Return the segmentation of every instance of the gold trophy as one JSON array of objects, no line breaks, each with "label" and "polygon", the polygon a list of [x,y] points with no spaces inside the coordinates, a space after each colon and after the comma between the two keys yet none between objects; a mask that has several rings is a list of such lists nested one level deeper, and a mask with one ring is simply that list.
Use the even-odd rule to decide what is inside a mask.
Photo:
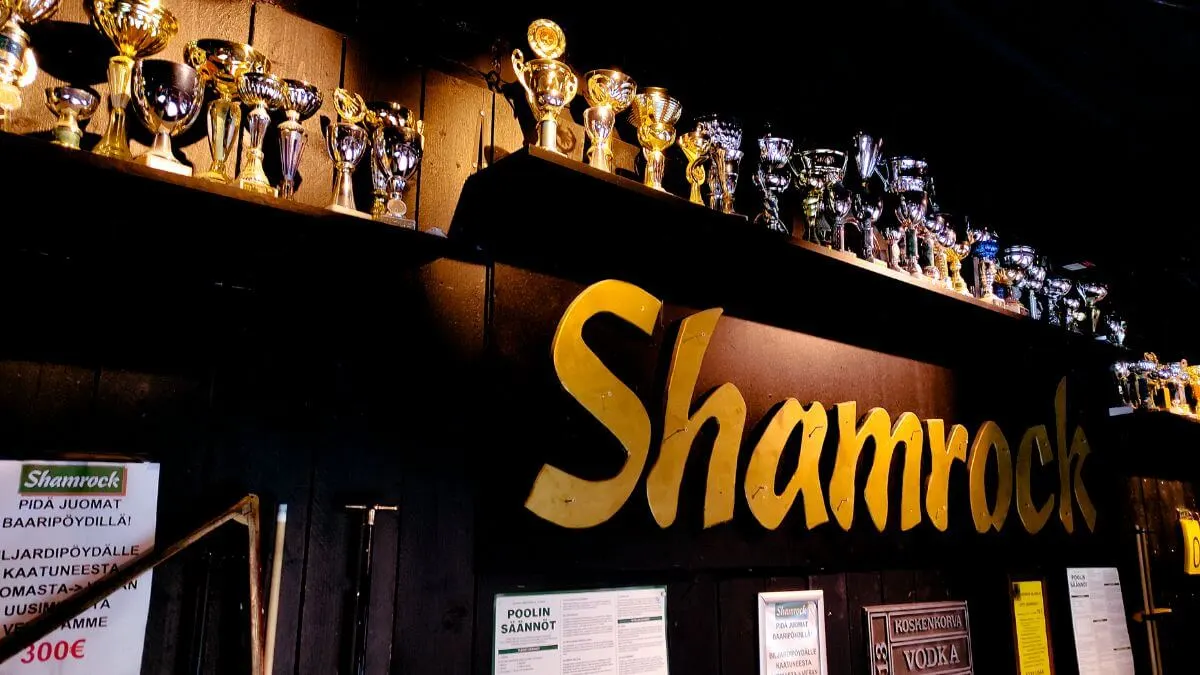
[{"label": "gold trophy", "polygon": [[93,151],[103,156],[128,160],[132,157],[126,134],[126,110],[131,98],[131,79],[135,61],[159,53],[178,30],[178,23],[174,15],[163,6],[160,0],[93,0],[91,16],[92,25],[111,39],[119,54],[111,57],[108,64],[109,112],[108,126],[100,142]]},{"label": "gold trophy", "polygon": [[60,0],[0,0],[0,11],[5,19],[0,31],[0,130],[8,130],[11,114],[22,106],[22,100],[20,90],[33,82],[38,72],[36,56],[29,46],[29,36],[22,27],[36,23],[54,14],[58,7]]},{"label": "gold trophy", "polygon": [[682,109],[679,101],[669,96],[665,88],[651,87],[643,90],[634,97],[630,120],[638,130],[638,140],[642,147],[646,162],[644,178],[644,185],[660,191],[665,191],[661,183],[665,169],[665,158],[664,151],[674,143],[676,135],[675,124],[681,115]]},{"label": "gold trophy", "polygon": [[710,146],[709,139],[698,131],[692,131],[679,136],[678,143],[688,161],[686,176],[691,187],[689,201],[696,204],[704,205],[701,193],[701,187],[707,178],[703,162],[708,155],[708,151]]},{"label": "gold trophy", "polygon": [[210,168],[205,172],[198,174],[199,178],[226,183],[230,181],[226,171],[227,162],[241,129],[241,110],[236,98],[241,75],[248,72],[263,73],[270,72],[270,63],[265,55],[246,44],[216,39],[201,39],[189,43],[185,49],[185,58],[213,88],[219,97],[210,104],[207,115],[208,138],[212,162]]},{"label": "gold trophy", "polygon": [[578,86],[578,77],[568,65],[556,59],[564,53],[566,43],[564,34],[558,25],[546,19],[538,19],[530,25],[527,36],[531,49],[539,58],[526,62],[520,49],[514,49],[511,56],[514,71],[526,93],[527,101],[538,121],[538,146],[559,153],[557,145],[557,117],[576,95]]},{"label": "gold trophy", "polygon": [[92,89],[85,87],[59,86],[45,89],[47,108],[58,118],[52,130],[54,144],[79,150],[82,133],[79,122],[86,122],[94,113],[100,101],[99,95]]},{"label": "gold trophy", "polygon": [[617,115],[629,107],[636,92],[636,83],[628,76],[618,70],[594,70],[585,75],[586,86],[584,95],[590,107],[584,111],[584,126],[591,143],[587,156],[588,164],[602,171],[612,172],[612,163],[611,136]]},{"label": "gold trophy", "polygon": [[263,143],[270,120],[270,111],[278,109],[282,105],[284,94],[284,86],[282,80],[271,74],[248,72],[242,74],[238,81],[239,94],[243,102],[254,107],[248,115],[247,126],[250,133],[249,145],[246,150],[246,157],[237,182],[238,187],[249,191],[277,196],[277,192],[268,180],[263,168]]},{"label": "gold trophy", "polygon": [[330,124],[327,129],[326,136],[328,154],[335,165],[335,176],[331,204],[326,208],[340,213],[362,217],[369,217],[356,209],[356,203],[353,190],[352,174],[369,147],[367,132],[357,124],[363,120],[367,112],[366,104],[360,95],[338,87],[334,93],[334,104],[340,121]]}]

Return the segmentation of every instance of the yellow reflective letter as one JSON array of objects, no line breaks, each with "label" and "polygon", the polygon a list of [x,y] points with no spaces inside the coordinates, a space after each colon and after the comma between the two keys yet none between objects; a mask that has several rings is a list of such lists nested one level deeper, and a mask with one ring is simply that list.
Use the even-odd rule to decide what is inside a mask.
[{"label": "yellow reflective letter", "polygon": [[890,416],[883,408],[874,408],[868,411],[861,424],[855,430],[856,401],[836,404],[839,429],[838,449],[829,488],[829,499],[836,520],[843,529],[850,530],[854,515],[856,471],[863,448],[868,438],[874,438],[874,459],[866,484],[865,499],[869,513],[877,529],[882,532],[886,526],[888,511],[888,486],[893,455],[897,444],[903,443],[906,449],[902,498],[902,529],[910,529],[920,522],[920,462],[923,443],[923,432],[919,419],[912,412],[903,412],[889,430]]},{"label": "yellow reflective letter", "polygon": [[[1013,469],[1011,455],[1007,441],[998,425],[992,421],[987,421],[982,424],[972,446],[968,462],[970,475],[969,489],[970,501],[974,522],[978,532],[985,533],[991,528],[1000,531],[1007,517],[1011,505],[1013,488]],[[986,488],[986,472],[988,455],[993,447],[996,451],[998,476],[996,504],[994,510],[989,510]]]},{"label": "yellow reflective letter", "polygon": [[1028,428],[1022,439],[1018,453],[1016,471],[1016,492],[1017,512],[1022,523],[1030,534],[1036,534],[1045,526],[1052,514],[1055,499],[1051,494],[1041,508],[1037,508],[1033,503],[1031,483],[1032,459],[1033,444],[1037,445],[1041,467],[1055,460],[1045,425]]},{"label": "yellow reflective letter", "polygon": [[[779,526],[792,506],[798,493],[803,492],[807,527],[811,529],[828,521],[828,515],[818,469],[823,444],[827,434],[828,415],[819,402],[813,402],[807,410],[795,399],[789,398],[782,405],[765,428],[752,454],[744,484],[747,502],[753,514],[764,527],[773,531]],[[780,457],[785,444],[799,423],[803,434],[797,467],[782,493],[775,494],[775,485]]]},{"label": "yellow reflective letter", "polygon": [[[926,512],[936,529],[945,532],[948,527],[948,494],[950,474],[954,461],[966,462],[968,435],[966,428],[961,425],[952,425],[948,439],[944,432],[944,422],[938,418],[925,421],[932,465],[926,492]],[[905,479],[907,484],[909,477],[906,465]]]}]

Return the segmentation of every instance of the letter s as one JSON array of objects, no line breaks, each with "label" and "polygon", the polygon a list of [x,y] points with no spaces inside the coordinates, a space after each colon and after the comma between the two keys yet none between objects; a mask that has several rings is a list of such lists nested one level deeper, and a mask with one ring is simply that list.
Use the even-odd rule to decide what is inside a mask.
[{"label": "letter s", "polygon": [[663,303],[644,290],[626,282],[606,279],[589,286],[570,304],[559,323],[552,344],[553,363],[563,388],[619,440],[627,453],[626,463],[617,475],[606,480],[594,481],[577,477],[548,464],[542,466],[525,503],[526,508],[546,520],[567,528],[589,528],[609,520],[628,500],[640,478],[649,454],[651,427],[649,415],[635,393],[612,373],[586,344],[582,334],[585,323],[595,315],[608,312],[634,325],[647,335],[651,335]]}]

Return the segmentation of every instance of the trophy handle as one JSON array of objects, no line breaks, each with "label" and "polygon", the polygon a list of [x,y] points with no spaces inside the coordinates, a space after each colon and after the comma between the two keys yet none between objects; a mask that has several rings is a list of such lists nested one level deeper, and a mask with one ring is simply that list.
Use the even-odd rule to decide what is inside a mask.
[{"label": "trophy handle", "polygon": [[511,62],[516,76],[522,87],[528,91],[529,88],[525,77],[524,70],[525,60],[520,49],[514,49],[511,55]]},{"label": "trophy handle", "polygon": [[26,47],[22,56],[23,66],[23,72],[17,83],[19,87],[23,88],[27,87],[34,82],[38,74],[39,69],[35,53],[32,49]]}]

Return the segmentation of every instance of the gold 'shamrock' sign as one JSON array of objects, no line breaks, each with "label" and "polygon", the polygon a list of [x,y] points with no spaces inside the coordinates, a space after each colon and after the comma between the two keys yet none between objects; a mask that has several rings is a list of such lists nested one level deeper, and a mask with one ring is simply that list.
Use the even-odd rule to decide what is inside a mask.
[{"label": "gold 'shamrock' sign", "polygon": [[[1046,425],[1028,427],[1017,447],[1015,466],[1008,441],[996,422],[983,422],[972,442],[964,425],[952,425],[947,433],[943,419],[919,420],[912,412],[903,412],[894,420],[883,408],[871,408],[860,419],[855,401],[837,403],[829,413],[819,401],[806,406],[789,398],[768,421],[752,452],[742,490],[752,514],[766,529],[776,529],[802,494],[807,528],[829,522],[829,507],[838,525],[848,531],[854,521],[856,477],[860,457],[869,440],[874,440],[874,455],[864,490],[868,514],[879,532],[889,523],[888,488],[896,446],[904,445],[900,517],[902,531],[918,526],[926,514],[936,529],[947,530],[949,477],[954,462],[966,462],[969,475],[969,504],[977,532],[1002,529],[1015,499],[1017,513],[1026,530],[1036,534],[1050,521],[1057,500],[1059,519],[1067,532],[1073,532],[1075,503],[1089,531],[1095,529],[1096,511],[1081,478],[1082,468],[1090,450],[1083,428],[1076,426],[1069,445],[1066,421],[1066,378],[1056,387],[1054,445]],[[583,324],[600,313],[611,313],[651,336],[663,303],[638,286],[608,279],[589,286],[570,304],[557,327],[552,348],[554,365],[562,386],[622,444],[628,455],[622,469],[612,478],[595,481],[578,477],[547,464],[538,473],[524,506],[540,517],[566,528],[590,528],[611,519],[630,498],[647,464],[652,436],[650,416],[636,394],[615,376],[583,340]],[[712,392],[693,413],[691,403],[703,359],[723,310],[717,308],[696,313],[683,320],[670,361],[662,438],[657,459],[647,475],[646,488],[650,509],[660,528],[670,526],[676,518],[682,476],[695,436],[708,420],[720,424],[709,461],[703,523],[706,528],[733,520],[736,472],[746,421],[746,402],[735,384],[725,383]],[[1043,495],[1038,506],[1030,486],[1034,454],[1042,467],[1057,461],[1059,493]],[[781,452],[799,427],[802,434],[798,465],[781,493],[774,490]],[[818,470],[831,416],[838,426],[836,453],[827,499]],[[987,495],[984,475],[993,456],[997,475],[995,494]],[[922,457],[927,446],[930,464],[922,509]]]}]

